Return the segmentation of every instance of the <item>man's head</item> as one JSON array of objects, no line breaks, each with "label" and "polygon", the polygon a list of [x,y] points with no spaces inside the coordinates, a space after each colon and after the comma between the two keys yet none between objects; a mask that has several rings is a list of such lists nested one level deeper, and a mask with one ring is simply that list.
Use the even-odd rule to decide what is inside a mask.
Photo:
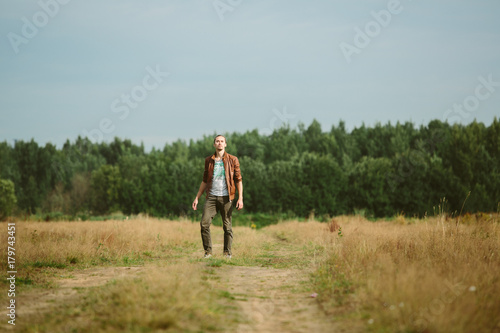
[{"label": "man's head", "polygon": [[214,147],[219,151],[224,150],[227,145],[226,140],[226,138],[222,135],[217,135],[214,139]]},{"label": "man's head", "polygon": [[216,143],[217,139],[223,139],[225,143],[226,142],[227,143],[226,139],[224,135],[218,134],[214,139],[214,144]]}]

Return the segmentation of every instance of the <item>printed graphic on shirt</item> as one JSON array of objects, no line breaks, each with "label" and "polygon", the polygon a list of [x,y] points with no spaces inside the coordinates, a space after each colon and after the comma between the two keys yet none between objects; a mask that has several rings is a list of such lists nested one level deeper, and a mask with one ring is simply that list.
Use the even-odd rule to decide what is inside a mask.
[{"label": "printed graphic on shirt", "polygon": [[212,185],[211,189],[210,194],[217,196],[228,196],[227,184],[226,182],[224,164],[222,160],[218,161],[215,161],[213,176],[212,181]]}]

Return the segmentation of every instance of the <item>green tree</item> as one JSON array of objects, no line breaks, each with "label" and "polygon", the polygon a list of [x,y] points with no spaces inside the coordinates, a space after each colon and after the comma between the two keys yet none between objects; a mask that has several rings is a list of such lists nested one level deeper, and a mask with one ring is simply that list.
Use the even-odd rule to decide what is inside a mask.
[{"label": "green tree", "polygon": [[99,169],[92,172],[91,179],[91,208],[94,214],[104,214],[109,212],[118,208],[120,190],[121,188],[121,178],[118,166],[104,165]]},{"label": "green tree", "polygon": [[431,213],[434,211],[433,207],[437,205],[443,198],[445,198],[451,210],[460,210],[461,206],[467,195],[468,190],[466,186],[462,183],[460,178],[454,173],[452,167],[446,165],[441,157],[435,155],[431,157],[428,171],[424,181],[427,188],[427,212]]},{"label": "green tree", "polygon": [[136,214],[147,211],[147,206],[144,199],[145,199],[144,191],[146,191],[143,184],[142,170],[146,166],[147,156],[145,155],[124,154],[119,161],[119,168],[122,182],[119,201],[119,205],[123,213],[128,214]]},{"label": "green tree", "polygon": [[28,212],[34,212],[40,205],[41,198],[40,191],[37,182],[37,172],[38,164],[37,158],[39,147],[37,143],[33,140],[29,142],[17,141],[14,146],[13,155],[19,174],[19,179],[15,179],[16,189],[16,196],[18,199],[18,204],[21,209]]},{"label": "green tree", "polygon": [[15,194],[15,187],[13,181],[9,180],[0,179],[0,220],[5,220],[12,212],[14,208],[17,201]]},{"label": "green tree", "polygon": [[333,126],[332,127],[329,135],[333,135],[338,146],[338,156],[335,156],[340,166],[345,170],[350,170],[352,166],[353,161],[359,160],[361,153],[358,146],[357,146],[353,136],[346,131],[345,126],[345,122],[339,120],[339,124],[337,127]]},{"label": "green tree", "polygon": [[270,191],[270,177],[267,166],[265,165],[263,161],[258,161],[246,156],[243,156],[239,158],[244,187],[244,197],[245,211],[254,213],[263,212],[270,212],[274,209],[280,209],[271,203],[278,200]]},{"label": "green tree", "polygon": [[315,118],[310,125],[303,133],[304,138],[308,146],[308,151],[317,153],[322,155],[326,155],[339,156],[339,148],[335,136],[330,133],[323,133],[320,124]]},{"label": "green tree", "polygon": [[490,168],[484,176],[488,179],[484,184],[486,192],[491,199],[490,199],[494,207],[489,207],[489,211],[495,211],[499,208],[500,202],[500,121],[495,117],[490,127],[486,129],[485,138],[484,136],[486,150],[491,158],[491,161],[489,165]]},{"label": "green tree", "polygon": [[390,216],[396,213],[391,203],[391,193],[386,178],[386,172],[394,172],[391,166],[391,161],[387,158],[378,158],[376,159],[364,156],[360,162],[356,163],[352,171],[349,175],[349,189],[348,194],[352,209],[366,209],[368,214],[372,214],[377,217]]},{"label": "green tree", "polygon": [[70,207],[70,200],[69,195],[67,191],[65,191],[64,184],[60,182],[46,195],[41,207],[44,212],[60,212],[68,214]]},{"label": "green tree", "polygon": [[288,161],[296,157],[307,150],[307,144],[303,135],[295,130],[289,129],[291,128],[287,125],[274,130],[272,134],[268,138],[266,146],[265,156],[266,164],[272,163],[276,161]]},{"label": "green tree", "polygon": [[299,162],[303,185],[300,187],[309,189],[306,193],[310,193],[310,197],[303,197],[302,200],[307,200],[307,210],[313,211],[317,214],[327,214],[332,216],[347,213],[347,202],[346,198],[347,186],[347,177],[332,155],[319,155],[315,153],[305,153],[301,157]]},{"label": "green tree", "polygon": [[272,199],[270,203],[270,212],[275,213],[285,213],[292,212],[300,216],[307,216],[310,212],[310,206],[307,204],[311,197],[311,191],[305,184],[298,159],[298,155],[295,158],[287,161],[281,160],[276,161],[269,165],[267,169],[268,179],[267,187]]},{"label": "green tree", "polygon": [[83,212],[87,212],[90,208],[91,199],[90,194],[91,178],[89,173],[76,173],[71,182],[71,189],[69,192],[69,199],[70,201],[67,213],[74,216],[78,213]]},{"label": "green tree", "polygon": [[242,134],[234,133],[229,137],[228,144],[228,152],[229,152],[238,156],[238,158],[249,157],[256,161],[263,161],[264,159],[266,143],[266,137],[260,136],[257,130],[253,130],[253,131]]},{"label": "green tree", "polygon": [[[392,160],[392,169],[396,173],[394,179],[392,179],[395,183],[388,182],[390,191],[389,196],[390,206],[397,212],[403,212],[408,215],[418,214],[423,215],[427,209],[427,199],[433,188],[429,186],[428,177],[428,172],[430,161],[430,156],[424,151],[416,149],[409,149],[402,153],[397,153]],[[431,184],[434,186],[437,184]]]},{"label": "green tree", "polygon": [[9,179],[15,182],[16,179],[19,179],[19,174],[13,153],[13,150],[8,143],[4,141],[5,142],[0,142],[0,179]]}]

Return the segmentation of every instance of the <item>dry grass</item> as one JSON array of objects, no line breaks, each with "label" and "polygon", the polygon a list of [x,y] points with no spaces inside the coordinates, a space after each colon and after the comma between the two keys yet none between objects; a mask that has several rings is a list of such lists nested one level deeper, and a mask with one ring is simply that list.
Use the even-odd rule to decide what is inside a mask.
[{"label": "dry grass", "polygon": [[[400,216],[394,221],[370,222],[360,217],[339,217],[330,223],[289,221],[257,230],[247,227],[234,227],[233,260],[222,260],[223,231],[221,227],[213,227],[214,259],[207,261],[200,260],[202,250],[199,223],[141,219],[129,221],[85,222],[20,222],[16,223],[18,282],[20,291],[30,288],[29,281],[36,287],[56,287],[57,283],[47,284],[57,276],[71,274],[71,270],[93,266],[145,265],[148,273],[134,278],[119,280],[82,292],[83,298],[68,309],[61,309],[48,316],[43,314],[24,322],[26,331],[80,331],[91,330],[108,332],[127,331],[212,331],[235,322],[234,311],[227,311],[220,304],[231,302],[219,294],[224,286],[217,286],[216,267],[222,265],[252,265],[301,268],[312,272],[311,290],[319,293],[318,299],[325,310],[346,324],[361,321],[365,330],[380,332],[443,332],[500,331],[498,316],[500,312],[500,232],[498,216],[481,215],[448,220],[445,215],[421,220],[413,220]],[[0,268],[6,272],[6,254],[3,250]],[[5,224],[0,224],[1,230],[7,230]],[[5,294],[0,299],[4,304]]]},{"label": "dry grass", "polygon": [[202,332],[219,331],[223,325],[232,325],[225,322],[224,313],[226,307],[217,300],[217,292],[206,282],[201,279],[204,275],[201,265],[166,264],[162,266],[151,266],[139,277],[114,280],[103,286],[90,289],[88,293],[69,307],[65,304],[60,306],[53,311],[29,318],[29,323],[22,319],[18,330],[29,332]]},{"label": "dry grass", "polygon": [[[16,252],[18,302],[30,303],[21,296],[29,289],[57,289],[60,278],[71,278],[72,272],[91,267],[121,266],[140,265],[145,267],[141,275],[124,279],[112,280],[103,286],[80,289],[81,297],[62,298],[63,304],[54,303],[54,307],[46,311],[18,318],[16,332],[65,332],[69,331],[130,332],[150,332],[154,331],[177,332],[216,331],[224,325],[223,313],[225,306],[220,304],[218,293],[209,283],[202,265],[192,258],[196,252],[202,253],[199,224],[190,222],[164,221],[153,219],[141,219],[125,221],[86,222],[16,222]],[[7,272],[6,260],[2,260],[2,269]],[[1,299],[3,305],[8,303],[3,293]],[[0,225],[5,231],[6,225]]]},{"label": "dry grass", "polygon": [[344,237],[334,237],[328,247],[329,259],[321,266],[316,275],[316,283],[323,291],[320,300],[332,314],[351,316],[355,313],[366,321],[368,327],[374,331],[401,332],[445,332],[500,331],[498,315],[500,311],[500,230],[497,216],[485,215],[473,224],[464,225],[444,216],[423,220],[410,221],[400,217],[394,222],[370,222],[360,218],[344,217],[337,220],[343,230]]},{"label": "dry grass", "polygon": [[193,241],[199,237],[199,227],[193,223],[187,222],[160,221],[155,219],[143,219],[139,220],[95,222],[18,222],[16,228],[18,267],[24,267],[32,265],[37,262],[39,267],[46,263],[50,268],[50,263],[65,265],[77,263],[92,264],[120,260],[126,257],[135,258],[164,257],[175,252],[176,248],[183,248],[188,251],[199,245]]}]

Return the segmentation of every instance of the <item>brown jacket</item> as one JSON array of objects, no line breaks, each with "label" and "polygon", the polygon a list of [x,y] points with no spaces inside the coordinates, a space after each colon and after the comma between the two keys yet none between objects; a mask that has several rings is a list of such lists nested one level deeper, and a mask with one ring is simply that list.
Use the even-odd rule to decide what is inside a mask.
[{"label": "brown jacket", "polygon": [[[224,154],[222,158],[224,165],[227,186],[230,200],[234,200],[235,196],[236,188],[236,183],[241,182],[242,178],[240,170],[240,165],[237,157],[224,152]],[[207,196],[209,194],[212,185],[212,181],[215,162],[215,152],[213,155],[209,156],[205,159],[205,166],[204,170],[203,181],[207,184],[206,189]]]}]

